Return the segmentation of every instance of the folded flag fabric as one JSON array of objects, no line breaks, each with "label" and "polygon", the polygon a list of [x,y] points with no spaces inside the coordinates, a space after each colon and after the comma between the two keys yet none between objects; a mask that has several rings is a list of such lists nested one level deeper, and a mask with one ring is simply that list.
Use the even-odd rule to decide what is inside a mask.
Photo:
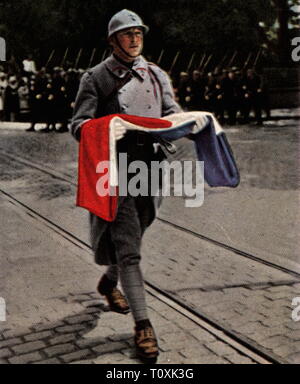
[{"label": "folded flag fabric", "polygon": [[[204,177],[209,186],[216,187],[220,186],[235,187],[239,184],[239,173],[231,149],[224,132],[214,115],[208,112],[182,112],[159,119],[120,114],[111,115],[96,119],[92,119],[84,123],[81,130],[81,135],[79,155],[77,201],[76,205],[85,208],[96,215],[107,221],[114,221],[117,211],[118,181],[117,156],[115,134],[116,127],[122,125],[128,130],[137,130],[146,132],[169,141],[177,140],[188,135],[195,143],[195,148],[199,161],[204,161]],[[99,179],[103,181],[106,175],[106,183],[104,187],[109,188],[109,193],[99,196]]]}]

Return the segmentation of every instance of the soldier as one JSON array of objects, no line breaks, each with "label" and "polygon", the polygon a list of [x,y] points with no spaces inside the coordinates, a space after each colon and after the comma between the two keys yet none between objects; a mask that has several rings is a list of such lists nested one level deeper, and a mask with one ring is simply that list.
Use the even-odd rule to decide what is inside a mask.
[{"label": "soldier", "polygon": [[76,97],[79,87],[79,81],[78,74],[76,70],[72,68],[69,68],[67,72],[66,79],[66,83],[65,88],[66,86],[67,106],[67,117],[68,119],[72,117]]},{"label": "soldier", "polygon": [[222,122],[224,117],[223,90],[221,85],[221,81],[219,77],[220,74],[218,72],[214,72],[214,74],[209,74],[209,80],[206,89],[205,94],[205,98],[208,108],[208,110],[214,113],[218,119]]},{"label": "soldier", "polygon": [[205,108],[205,103],[204,99],[205,89],[207,83],[204,77],[203,73],[197,70],[194,70],[192,74],[192,78],[190,82],[191,96],[190,94],[191,99],[190,104],[190,110],[204,110]]},{"label": "soldier", "polygon": [[191,90],[189,82],[189,76],[187,72],[181,72],[179,75],[179,80],[177,90],[178,99],[180,104],[184,109],[188,109],[189,106],[191,101]]},{"label": "soldier", "polygon": [[250,108],[254,109],[256,122],[257,125],[262,125],[262,84],[260,76],[257,75],[253,69],[248,69],[247,72],[246,82],[248,90],[249,90],[250,98]]},{"label": "soldier", "polygon": [[236,123],[237,105],[237,85],[238,87],[237,81],[234,70],[230,70],[226,75],[222,81],[222,87],[224,94],[224,108],[226,112],[227,110],[229,120],[227,121],[231,125],[235,125]]},{"label": "soldier", "polygon": [[[87,119],[92,119],[111,114],[118,113],[157,118],[182,111],[174,99],[174,93],[168,76],[157,66],[146,61],[141,55],[143,44],[143,36],[148,30],[138,15],[128,10],[122,10],[113,16],[109,23],[108,30],[109,43],[112,47],[113,53],[104,61],[84,74],[81,80],[79,91],[76,99],[71,129],[74,136],[79,140],[81,127]],[[156,336],[148,316],[145,296],[144,283],[140,266],[141,257],[140,252],[141,242],[144,231],[152,222],[155,216],[154,196],[139,196],[135,197],[129,195],[119,197],[117,217],[111,224],[94,215],[91,215],[91,238],[97,264],[110,264],[106,272],[100,280],[97,290],[106,297],[112,310],[126,314],[131,309],[135,323],[135,344],[138,357],[147,362],[155,362],[159,353]],[[152,160],[161,161],[163,156],[160,150],[155,150],[154,141],[150,135],[133,132],[127,132],[124,138],[124,130],[120,129],[118,133],[118,151],[127,153],[129,163],[134,160],[141,160],[149,164]],[[117,288],[117,284],[119,276],[128,302]]]},{"label": "soldier", "polygon": [[245,70],[241,71],[240,80],[238,91],[239,104],[240,106],[240,111],[242,119],[241,123],[244,124],[248,124],[249,122],[249,117],[251,109],[251,96],[249,88],[248,90],[248,85],[247,78]]},{"label": "soldier", "polygon": [[[60,133],[68,132],[67,123],[67,98],[66,94],[65,81],[61,74],[61,68],[55,67],[51,76],[47,82],[45,94],[46,110],[46,117],[47,125],[45,129],[40,130],[41,133],[47,133],[52,131]],[[56,126],[57,122],[62,124],[60,128],[56,130]]]},{"label": "soldier", "polygon": [[250,113],[253,108],[255,113],[256,125],[262,125],[262,95],[261,80],[259,76],[255,74],[254,69],[248,69],[241,82],[242,111],[241,109],[243,119],[243,123],[247,124],[249,123]]},{"label": "soldier", "polygon": [[67,123],[68,125],[67,110],[67,101],[66,84],[65,80],[62,75],[62,69],[55,66],[52,78],[52,93],[54,97],[53,100],[53,112],[54,130],[55,128],[55,123],[61,123],[61,127],[55,132],[61,133],[68,132]]},{"label": "soldier", "polygon": [[30,92],[29,99],[31,114],[31,124],[30,128],[25,131],[30,132],[34,132],[36,123],[42,122],[46,122],[46,109],[47,87],[48,79],[45,68],[41,68],[41,69],[35,77],[35,75],[31,76],[30,81]]},{"label": "soldier", "polygon": [[55,97],[56,97],[52,82],[53,82],[52,77],[51,75],[51,77],[47,77],[47,82],[45,91],[44,96],[45,94],[45,110],[46,124],[47,122],[46,128],[43,129],[38,132],[42,133],[47,133],[53,131],[55,131],[56,123],[56,102]]}]

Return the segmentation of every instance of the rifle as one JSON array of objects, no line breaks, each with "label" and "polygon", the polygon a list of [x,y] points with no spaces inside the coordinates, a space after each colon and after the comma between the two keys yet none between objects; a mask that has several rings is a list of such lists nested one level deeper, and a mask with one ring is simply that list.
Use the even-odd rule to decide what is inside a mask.
[{"label": "rifle", "polygon": [[95,54],[97,49],[95,48],[93,48],[91,56],[89,61],[88,68],[90,68],[92,64]]},{"label": "rifle", "polygon": [[195,51],[192,55],[187,68],[186,71],[188,73],[191,67],[195,57]]},{"label": "rifle", "polygon": [[69,48],[67,46],[65,53],[61,62],[60,67],[64,67],[63,66],[67,57],[68,52]]},{"label": "rifle", "polygon": [[162,49],[162,50],[159,57],[157,61],[157,65],[159,65],[163,56],[164,52],[164,49]]},{"label": "rifle", "polygon": [[210,62],[213,56],[213,54],[211,54],[206,61],[202,69],[203,73],[204,71]]},{"label": "rifle", "polygon": [[107,53],[107,49],[105,49],[102,56],[101,61],[102,62],[104,60]]},{"label": "rifle", "polygon": [[253,53],[251,52],[250,52],[244,64],[243,69],[246,69],[252,57]]},{"label": "rifle", "polygon": [[229,63],[228,62],[228,67],[231,67],[232,63],[233,65],[234,59],[235,59],[237,55],[237,51],[235,51]]},{"label": "rifle", "polygon": [[260,47],[260,48],[253,64],[252,70],[253,68],[254,70],[256,66],[259,58],[262,52],[262,47]]},{"label": "rifle", "polygon": [[219,64],[218,66],[221,68],[223,68],[223,64],[224,64],[228,57],[228,52],[226,52]]},{"label": "rifle", "polygon": [[169,73],[171,73],[177,61],[180,54],[180,51],[178,51],[175,56],[171,66],[169,70]]},{"label": "rifle", "polygon": [[204,53],[200,61],[199,65],[198,69],[199,68],[200,71],[201,69],[203,64],[206,57],[206,53]]},{"label": "rifle", "polygon": [[49,57],[46,63],[45,67],[46,69],[52,59],[54,55],[55,51],[55,50],[55,49],[51,51],[53,52],[51,52]]},{"label": "rifle", "polygon": [[75,62],[74,68],[77,69],[81,55],[82,55],[83,48],[80,48],[80,49]]}]

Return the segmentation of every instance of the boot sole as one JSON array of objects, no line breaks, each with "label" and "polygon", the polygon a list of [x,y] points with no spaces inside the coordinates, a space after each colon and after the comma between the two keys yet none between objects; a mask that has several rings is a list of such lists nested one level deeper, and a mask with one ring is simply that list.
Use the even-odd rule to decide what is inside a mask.
[{"label": "boot sole", "polygon": [[112,311],[119,314],[128,315],[126,314],[130,313],[130,309],[126,310],[121,310],[114,308],[109,305],[108,305],[111,311]]},{"label": "boot sole", "polygon": [[111,306],[107,299],[108,298],[105,298],[108,304],[108,306],[110,309],[112,311],[119,314],[128,315],[126,314],[130,313],[130,308],[129,308],[126,310],[122,310],[115,307]]},{"label": "boot sole", "polygon": [[157,362],[158,356],[160,354],[158,354],[154,356],[146,356],[141,353],[140,354],[138,350],[137,350],[136,354],[139,359],[145,364],[155,364]]}]

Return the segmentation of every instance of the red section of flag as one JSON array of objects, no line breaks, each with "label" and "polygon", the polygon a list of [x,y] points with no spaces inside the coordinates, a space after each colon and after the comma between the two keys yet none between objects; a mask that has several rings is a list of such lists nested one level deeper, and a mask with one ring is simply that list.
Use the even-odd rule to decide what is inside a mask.
[{"label": "red section of flag", "polygon": [[76,205],[85,208],[94,214],[107,221],[113,221],[116,217],[118,196],[105,195],[107,196],[99,196],[97,192],[97,183],[101,177],[107,174],[108,170],[101,173],[96,172],[99,163],[110,160],[109,149],[109,125],[112,118],[118,116],[127,121],[141,127],[156,129],[163,128],[168,128],[172,126],[171,122],[165,120],[127,115],[118,115],[114,114],[97,119],[90,120],[83,125],[81,129],[81,135],[79,151],[78,178],[77,201]]}]

